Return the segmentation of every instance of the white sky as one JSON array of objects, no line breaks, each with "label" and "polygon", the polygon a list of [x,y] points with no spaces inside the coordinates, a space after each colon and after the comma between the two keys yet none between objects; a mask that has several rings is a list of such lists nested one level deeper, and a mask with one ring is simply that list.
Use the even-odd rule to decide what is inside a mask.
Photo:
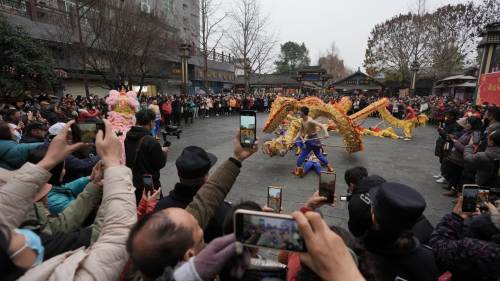
[{"label": "white sky", "polygon": [[[278,35],[278,42],[281,44],[288,41],[304,42],[309,50],[312,64],[317,64],[318,57],[335,41],[340,54],[349,68],[356,69],[362,66],[368,37],[375,24],[383,22],[395,15],[407,12],[415,7],[415,0],[260,0],[264,14],[269,13],[270,17],[270,29],[276,31]],[[441,5],[468,2],[464,0],[427,0],[427,8],[432,11]],[[235,0],[224,0],[230,2]]]}]

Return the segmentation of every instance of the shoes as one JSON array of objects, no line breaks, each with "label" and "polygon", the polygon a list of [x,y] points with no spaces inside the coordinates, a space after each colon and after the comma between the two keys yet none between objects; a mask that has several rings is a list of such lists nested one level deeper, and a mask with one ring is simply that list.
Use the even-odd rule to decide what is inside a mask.
[{"label": "shoes", "polygon": [[442,175],[440,174],[438,175],[433,175],[433,178],[437,179],[442,178]]},{"label": "shoes", "polygon": [[297,167],[296,169],[295,167],[294,175],[302,178],[304,175],[304,169],[301,167]]},{"label": "shoes", "polygon": [[334,170],[331,164],[329,164],[325,167],[327,167],[327,171],[330,172],[334,172]]},{"label": "shoes", "polygon": [[403,140],[406,141],[410,141],[413,139],[405,137]]},{"label": "shoes", "polygon": [[440,183],[443,184],[447,183],[447,180],[443,177],[441,177],[437,179],[436,182],[436,183]]}]

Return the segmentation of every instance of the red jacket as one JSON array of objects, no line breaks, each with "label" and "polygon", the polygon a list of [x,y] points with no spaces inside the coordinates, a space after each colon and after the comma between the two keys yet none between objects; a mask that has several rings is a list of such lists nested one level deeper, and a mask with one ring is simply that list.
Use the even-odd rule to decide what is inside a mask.
[{"label": "red jacket", "polygon": [[164,114],[169,115],[172,113],[172,108],[171,103],[170,101],[166,101],[165,104],[164,102],[161,108],[164,113]]}]

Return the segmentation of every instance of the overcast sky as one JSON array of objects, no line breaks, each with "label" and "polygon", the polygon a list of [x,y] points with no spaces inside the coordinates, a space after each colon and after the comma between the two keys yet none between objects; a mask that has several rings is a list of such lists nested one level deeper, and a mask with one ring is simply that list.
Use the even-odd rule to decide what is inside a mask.
[{"label": "overcast sky", "polygon": [[[362,66],[368,37],[375,24],[380,23],[400,13],[405,13],[415,7],[415,0],[260,0],[263,12],[270,14],[271,29],[276,31],[278,35],[278,40],[281,44],[288,41],[304,42],[310,51],[311,64],[317,64],[318,57],[335,41],[337,47],[347,66],[354,69]],[[427,9],[434,10],[441,5],[452,4],[467,2],[463,0],[427,0]]]}]

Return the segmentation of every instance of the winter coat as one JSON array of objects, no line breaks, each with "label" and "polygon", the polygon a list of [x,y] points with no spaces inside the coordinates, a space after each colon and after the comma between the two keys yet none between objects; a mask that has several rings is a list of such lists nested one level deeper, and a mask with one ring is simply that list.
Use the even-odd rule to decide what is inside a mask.
[{"label": "winter coat", "polygon": [[466,167],[468,167],[476,171],[476,184],[483,186],[488,186],[493,185],[497,176],[498,164],[494,163],[497,161],[500,161],[500,147],[489,147],[483,152],[474,153],[474,148],[471,144],[464,147],[464,159]]},{"label": "winter coat", "polygon": [[103,198],[101,207],[104,217],[104,223],[101,234],[96,242],[90,247],[67,252],[52,258],[40,265],[31,269],[23,276],[19,280],[23,281],[32,280],[100,280],[104,281],[117,279],[127,260],[128,256],[126,249],[126,242],[131,228],[137,221],[135,200],[134,195],[134,188],[132,184],[132,175],[130,170],[123,166],[107,168],[104,172],[104,177]]},{"label": "winter coat", "polygon": [[83,177],[68,183],[57,186],[53,186],[48,195],[48,208],[51,214],[56,215],[60,213],[66,209],[78,196],[90,182],[89,177]]},{"label": "winter coat", "polygon": [[[139,126],[134,126],[127,134],[125,141],[126,166],[132,169],[134,186],[136,187],[136,199],[139,203],[144,188],[143,179],[144,174],[148,174],[152,175],[154,187],[161,187],[160,178],[160,170],[166,165],[166,156],[160,144],[155,138],[151,136],[151,132],[144,128]],[[143,139],[139,149],[138,147],[141,139]]]},{"label": "winter coat", "polygon": [[25,163],[30,152],[31,151],[37,148],[44,143],[25,143],[19,144],[13,140],[0,140],[0,167],[9,170],[17,170]]},{"label": "winter coat", "polygon": [[430,240],[430,244],[434,250],[437,262],[441,268],[449,270],[453,276],[453,281],[462,280],[497,280],[500,275],[500,235],[496,235],[492,237],[492,241],[486,241],[473,238],[463,237],[464,225],[464,220],[459,216],[455,214],[446,214],[436,228]]},{"label": "winter coat", "polygon": [[439,271],[436,264],[433,251],[426,246],[421,245],[417,238],[413,236],[407,239],[413,239],[412,246],[408,246],[404,249],[398,248],[394,243],[394,239],[387,239],[387,234],[372,230],[364,237],[363,242],[371,259],[374,263],[374,267],[377,270],[378,280],[399,280],[398,277],[404,280],[419,281],[437,280],[439,275]]},{"label": "winter coat", "polygon": [[442,157],[446,156],[444,148],[447,141],[450,145],[450,149],[454,143],[448,140],[448,135],[452,135],[458,138],[463,130],[463,128],[455,121],[450,124],[446,124],[442,131],[437,131],[439,132],[439,136],[436,141],[435,150],[435,156]]}]

